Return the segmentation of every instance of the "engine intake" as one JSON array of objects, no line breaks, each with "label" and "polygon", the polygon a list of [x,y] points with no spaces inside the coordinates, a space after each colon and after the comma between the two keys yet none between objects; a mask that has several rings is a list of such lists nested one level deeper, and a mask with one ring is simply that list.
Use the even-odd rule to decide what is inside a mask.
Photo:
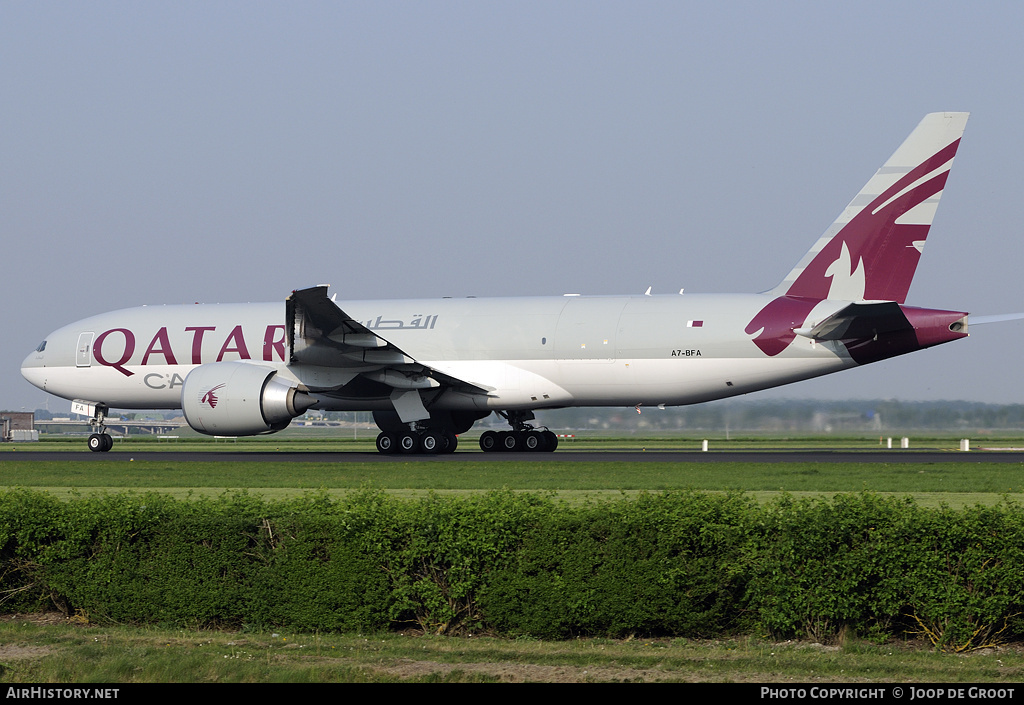
[{"label": "engine intake", "polygon": [[292,419],[316,404],[316,400],[279,376],[273,368],[242,362],[218,362],[199,365],[186,376],[182,389],[181,402],[184,415],[191,428],[206,435],[255,435],[275,432],[287,427]]}]

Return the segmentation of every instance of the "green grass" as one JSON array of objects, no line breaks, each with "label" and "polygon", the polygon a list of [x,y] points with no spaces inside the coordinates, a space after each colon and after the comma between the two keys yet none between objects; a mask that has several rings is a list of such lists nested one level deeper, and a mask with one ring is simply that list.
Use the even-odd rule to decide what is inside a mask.
[{"label": "green grass", "polygon": [[356,489],[368,483],[386,489],[486,490],[507,487],[520,490],[659,490],[685,488],[707,490],[855,492],[866,490],[890,492],[951,492],[1024,493],[1024,473],[1019,465],[1002,463],[869,463],[621,462],[489,461],[448,463],[440,460],[426,461],[308,463],[225,461],[96,460],[84,461],[5,461],[0,467],[0,484],[21,486],[141,488],[166,487],[196,488],[200,487],[330,489]]},{"label": "green grass", "polygon": [[[368,463],[352,452],[375,453],[371,440],[329,439],[296,434],[231,442],[200,438],[165,441],[145,437],[117,442],[116,450],[129,453],[128,459],[45,461],[21,461],[14,454],[44,450],[82,450],[82,438],[48,440],[37,444],[4,444],[0,450],[6,454],[0,465],[0,486],[20,486],[46,490],[62,496],[95,491],[155,490],[181,497],[246,489],[274,500],[320,488],[337,494],[369,485],[411,497],[430,491],[462,493],[504,488],[528,491],[553,491],[568,499],[684,488],[708,491],[741,490],[763,500],[781,493],[824,495],[865,490],[911,496],[924,506],[989,504],[1024,493],[1024,474],[1019,464],[975,462],[917,463],[841,463],[819,462],[780,463],[647,461],[643,462],[558,462],[542,459],[496,461],[479,454],[480,459],[446,463],[445,457]],[[857,449],[866,452],[879,449],[878,438],[806,436],[794,438],[753,437],[715,441],[711,448],[725,450]],[[186,462],[153,460],[152,450],[333,452],[336,462]],[[657,451],[672,448],[699,448],[699,440],[674,438],[593,438],[564,442],[564,449],[595,451],[616,449]],[[957,448],[957,437],[938,435],[913,439],[914,448]],[[988,438],[986,447],[1024,447],[1024,439],[1009,436]],[[133,460],[132,452],[147,453],[146,459]],[[464,438],[463,443],[472,446],[474,438]]]},{"label": "green grass", "polygon": [[471,492],[505,488],[533,491],[555,491],[568,497],[681,489],[713,491],[740,490],[764,499],[782,492],[797,494],[826,494],[867,491],[914,496],[921,504],[934,506],[944,502],[954,506],[997,503],[1003,495],[1024,496],[1024,470],[1016,463],[853,463],[633,462],[475,461],[451,463],[439,458],[428,461],[346,462],[342,454],[336,463],[243,462],[223,461],[178,462],[154,460],[27,461],[8,459],[0,464],[0,486],[19,486],[50,491],[62,495],[94,491],[155,490],[180,496],[246,489],[273,499],[319,489],[342,492],[369,486],[411,495],[428,491]]},{"label": "green grass", "polygon": [[66,622],[46,625],[20,620],[0,623],[0,681],[7,683],[96,683],[207,682],[230,683],[293,682],[498,682],[502,681],[581,682],[794,682],[818,684],[875,681],[942,683],[1019,682],[1024,675],[1024,653],[1005,650],[960,658],[905,643],[876,645],[849,638],[844,645],[824,646],[789,642],[777,645],[753,637],[705,642],[682,639],[578,640],[551,643],[538,640],[502,640],[480,635],[468,638],[414,637],[394,633],[357,635],[274,633],[239,633],[77,625]]}]

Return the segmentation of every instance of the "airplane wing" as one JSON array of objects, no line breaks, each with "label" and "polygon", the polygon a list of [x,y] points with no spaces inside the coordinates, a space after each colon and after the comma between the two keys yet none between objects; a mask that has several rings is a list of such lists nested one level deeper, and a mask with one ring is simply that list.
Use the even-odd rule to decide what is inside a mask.
[{"label": "airplane wing", "polygon": [[354,319],[328,298],[326,285],[292,292],[286,301],[286,327],[292,364],[341,368],[357,374],[339,393],[351,397],[389,397],[403,422],[418,420],[429,416],[424,407],[420,391],[455,389],[463,393],[487,395],[488,390],[451,376],[420,363],[393,344]]}]

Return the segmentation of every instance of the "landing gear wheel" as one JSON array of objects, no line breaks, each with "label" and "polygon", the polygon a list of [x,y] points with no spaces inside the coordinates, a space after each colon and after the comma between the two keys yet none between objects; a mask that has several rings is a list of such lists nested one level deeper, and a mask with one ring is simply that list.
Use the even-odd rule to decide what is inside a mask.
[{"label": "landing gear wheel", "polygon": [[552,452],[556,450],[558,446],[558,437],[551,430],[546,430],[541,433],[545,438],[546,442],[546,446],[544,450],[548,452]]},{"label": "landing gear wheel", "polygon": [[510,452],[515,452],[521,450],[523,446],[521,434],[514,432],[503,432],[499,433],[501,449]]},{"label": "landing gear wheel", "polygon": [[530,452],[538,452],[546,450],[547,440],[541,431],[529,431],[523,435],[523,449]]},{"label": "landing gear wheel", "polygon": [[442,435],[442,439],[444,442],[444,446],[441,452],[447,454],[455,452],[458,445],[458,440],[456,434],[449,430],[445,430]]},{"label": "landing gear wheel", "polygon": [[389,433],[381,432],[376,439],[376,446],[379,453],[384,454],[393,454],[397,452],[397,441],[394,435]]},{"label": "landing gear wheel", "polygon": [[419,438],[414,432],[404,432],[398,436],[398,440],[399,452],[406,454],[416,453],[420,449]]},{"label": "landing gear wheel", "polygon": [[487,430],[481,436],[479,442],[480,448],[485,452],[493,452],[498,450],[498,432]]},{"label": "landing gear wheel", "polygon": [[424,454],[436,454],[442,451],[444,444],[442,437],[437,433],[428,431],[422,435],[419,439],[420,448]]},{"label": "landing gear wheel", "polygon": [[91,452],[108,452],[113,446],[113,439],[107,434],[94,433],[89,436],[88,445]]}]

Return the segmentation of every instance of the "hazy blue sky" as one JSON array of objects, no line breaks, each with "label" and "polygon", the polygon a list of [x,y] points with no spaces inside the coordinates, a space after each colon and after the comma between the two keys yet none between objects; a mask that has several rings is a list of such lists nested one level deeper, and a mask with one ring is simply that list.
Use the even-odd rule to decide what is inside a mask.
[{"label": "hazy blue sky", "polygon": [[[0,200],[3,341],[0,350],[0,408],[41,407],[47,396],[20,378],[19,363],[49,331],[93,313],[140,304],[283,300],[292,289],[330,282],[340,299],[582,293],[762,291],[777,284],[927,111],[965,110],[973,112],[907,303],[987,314],[1024,310],[1020,214],[1024,162],[1024,3],[1014,2],[427,2],[4,2],[0,2]],[[974,328],[971,339],[762,395],[1024,401],[1019,359],[1024,322]]]}]

